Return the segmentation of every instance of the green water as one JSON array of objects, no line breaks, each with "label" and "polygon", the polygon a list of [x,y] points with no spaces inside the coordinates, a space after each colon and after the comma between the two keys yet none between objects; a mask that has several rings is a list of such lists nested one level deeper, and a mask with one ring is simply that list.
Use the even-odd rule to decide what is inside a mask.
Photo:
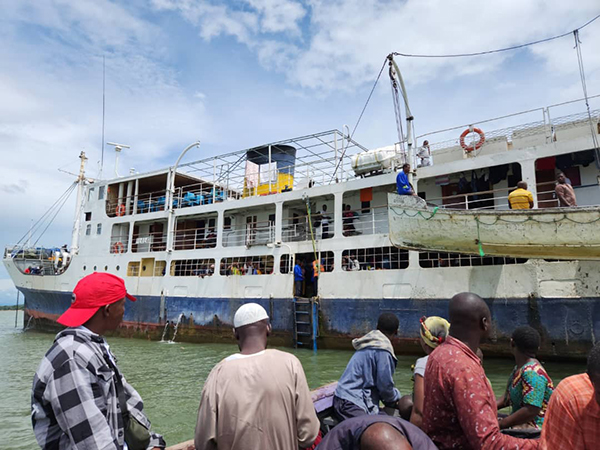
[{"label": "green water", "polygon": [[[170,445],[192,438],[201,389],[206,378],[212,367],[222,359],[238,350],[234,345],[220,344],[195,344],[179,343],[171,344],[131,339],[109,338],[108,342],[119,360],[119,365],[128,380],[139,392],[144,400],[146,411],[156,431],[163,434]],[[30,391],[34,373],[42,357],[52,343],[53,335],[24,331],[14,327],[15,311],[0,311],[0,448],[13,450],[37,448],[30,421]],[[283,349],[294,354],[301,360],[311,389],[338,379],[352,354],[347,351],[322,350],[315,354],[307,350]],[[487,374],[497,394],[501,393],[512,368],[512,360],[488,359],[484,361]],[[396,384],[402,393],[410,393],[412,389],[410,366],[416,361],[414,356],[400,356],[395,376]],[[584,364],[549,363],[545,366],[555,383],[566,376],[584,371]],[[23,322],[20,312],[19,325]]]}]

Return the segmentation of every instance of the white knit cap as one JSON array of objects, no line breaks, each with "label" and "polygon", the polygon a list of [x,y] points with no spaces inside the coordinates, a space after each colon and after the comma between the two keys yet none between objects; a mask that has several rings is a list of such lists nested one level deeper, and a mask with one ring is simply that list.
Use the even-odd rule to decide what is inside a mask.
[{"label": "white knit cap", "polygon": [[267,313],[265,309],[260,305],[256,303],[248,303],[241,306],[236,312],[234,316],[234,328],[238,328],[247,325],[255,323],[269,318]]}]

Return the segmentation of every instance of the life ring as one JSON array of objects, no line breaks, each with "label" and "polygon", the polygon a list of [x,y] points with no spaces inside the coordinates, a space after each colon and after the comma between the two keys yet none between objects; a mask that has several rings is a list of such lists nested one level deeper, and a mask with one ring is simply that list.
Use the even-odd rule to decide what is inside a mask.
[{"label": "life ring", "polygon": [[117,208],[116,211],[116,215],[120,217],[120,216],[124,216],[126,212],[126,208],[124,204],[120,204]]},{"label": "life ring", "polygon": [[119,241],[112,245],[112,253],[116,253],[121,254],[125,252],[125,248],[123,243]]},{"label": "life ring", "polygon": [[[485,142],[485,136],[484,132],[480,129],[475,127],[472,128],[470,127],[463,132],[460,136],[460,144],[463,149],[467,152],[472,152],[473,150],[477,150],[482,147]],[[470,146],[465,143],[465,139],[467,135],[472,132],[476,133],[480,136],[478,142]]]}]

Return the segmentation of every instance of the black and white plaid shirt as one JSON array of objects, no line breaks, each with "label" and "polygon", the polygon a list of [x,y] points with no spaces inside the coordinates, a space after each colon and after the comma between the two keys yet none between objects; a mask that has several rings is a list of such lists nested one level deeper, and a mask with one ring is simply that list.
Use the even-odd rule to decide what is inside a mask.
[{"label": "black and white plaid shirt", "polygon": [[[54,343],[43,359],[34,377],[32,396],[32,420],[35,436],[42,449],[122,450],[124,446],[124,435],[123,422],[114,379],[114,374],[104,358],[114,358],[102,337],[82,327],[78,328],[68,328],[57,335]],[[143,412],[143,401],[134,388],[122,378],[129,412],[141,423],[150,428],[150,423]],[[166,446],[162,436],[152,433],[149,448]]]}]

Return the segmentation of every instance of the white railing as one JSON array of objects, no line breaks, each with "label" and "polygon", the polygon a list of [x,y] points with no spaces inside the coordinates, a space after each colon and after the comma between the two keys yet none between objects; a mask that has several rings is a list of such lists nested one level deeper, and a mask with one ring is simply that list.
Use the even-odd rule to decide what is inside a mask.
[{"label": "white railing", "polygon": [[346,236],[384,234],[389,232],[388,211],[387,204],[381,206],[377,206],[355,210],[344,211],[343,222],[343,235]]},{"label": "white railing", "polygon": [[244,246],[265,245],[275,240],[275,223],[271,221],[260,221],[258,222],[247,223],[243,225],[233,226],[229,229],[224,231],[223,238],[223,246],[227,247],[236,246]]},{"label": "white railing", "polygon": [[190,229],[176,230],[174,233],[174,250],[184,250],[197,249],[212,248],[216,247],[217,239],[217,233],[206,228],[196,228],[194,229]]},{"label": "white railing", "polygon": [[166,235],[160,231],[155,233],[137,233],[133,235],[132,252],[136,253],[149,252],[155,252],[162,251],[166,250]]},{"label": "white railing", "polygon": [[[309,221],[309,216],[299,216],[292,218],[284,219],[282,229],[282,240],[285,242],[296,242],[312,240]],[[311,214],[313,234],[315,240],[320,240],[333,238],[334,234],[334,228],[335,222],[332,215],[328,214]]]}]

